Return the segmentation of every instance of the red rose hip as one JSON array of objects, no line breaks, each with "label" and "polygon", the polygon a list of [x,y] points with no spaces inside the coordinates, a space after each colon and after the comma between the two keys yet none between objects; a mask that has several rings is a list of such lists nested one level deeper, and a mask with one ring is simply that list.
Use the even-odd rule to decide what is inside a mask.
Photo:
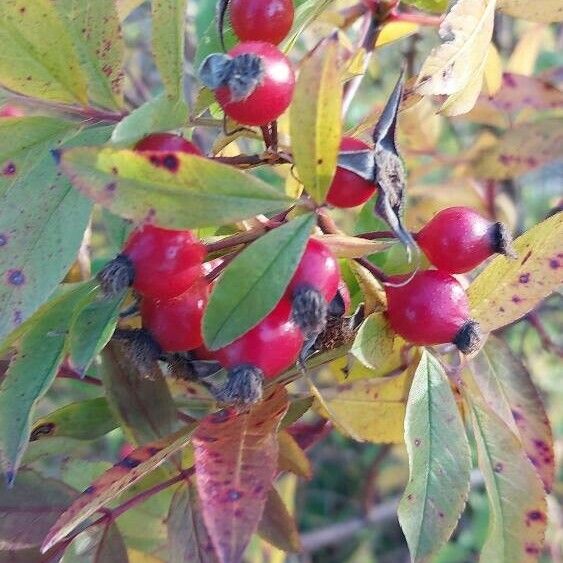
[{"label": "red rose hip", "polygon": [[[375,193],[376,189],[375,183],[366,180],[353,172],[337,166],[336,172],[328,192],[326,200],[330,204],[338,208],[351,208],[363,204]],[[341,142],[340,147],[340,151],[352,151],[369,149],[370,147],[360,140],[350,137],[344,137]]]},{"label": "red rose hip", "polygon": [[[419,271],[407,284],[398,287],[386,286],[387,304],[387,314],[390,324],[394,331],[411,343],[419,345],[431,345],[454,342],[463,353],[471,353],[478,349],[480,342],[478,324],[469,317],[469,304],[465,291],[459,282],[449,274],[436,270]],[[409,278],[406,276],[392,278],[392,283],[399,283]]]},{"label": "red rose hip", "polygon": [[[230,82],[215,89],[216,98],[227,116],[243,125],[260,126],[265,125],[275,120],[286,110],[290,103],[293,95],[295,80],[294,74],[289,61],[279,49],[270,43],[253,41],[241,43],[229,51],[228,55],[238,62],[244,63],[245,67],[238,72],[248,79],[249,85],[239,93],[232,86],[240,82]],[[250,60],[253,64],[251,69],[245,71],[246,65]]]},{"label": "red rose hip", "polygon": [[287,36],[292,26],[294,15],[294,9],[292,0],[232,0],[230,4],[230,17],[233,30],[241,41],[264,41],[277,45]]},{"label": "red rose hip", "polygon": [[208,301],[209,287],[204,278],[200,278],[185,292],[179,296],[171,299],[157,299],[144,297],[141,302],[141,315],[144,328],[148,330],[164,352],[180,352],[193,350],[201,346],[203,342],[201,330],[201,323],[205,307]]},{"label": "red rose hip", "polygon": [[415,236],[417,242],[431,263],[440,270],[450,273],[464,273],[471,270],[495,253],[513,255],[511,244],[511,236],[504,224],[490,221],[471,208],[463,207],[451,207],[443,210],[436,214]]},{"label": "red rose hip", "polygon": [[166,229],[151,225],[146,225],[135,230],[128,239],[122,254],[131,262],[134,272],[132,285],[142,295],[160,299],[176,297],[186,291],[201,274],[202,268],[202,262],[205,255],[205,246],[189,231],[179,231]]}]

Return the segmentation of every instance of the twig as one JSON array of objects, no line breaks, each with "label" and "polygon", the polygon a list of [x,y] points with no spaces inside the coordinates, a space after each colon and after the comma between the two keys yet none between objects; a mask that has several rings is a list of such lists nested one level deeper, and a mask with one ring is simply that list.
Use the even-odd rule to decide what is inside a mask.
[{"label": "twig", "polygon": [[60,366],[57,375],[57,377],[66,379],[70,379],[83,382],[89,384],[97,386],[104,386],[101,380],[97,378],[90,376],[81,374],[72,369],[69,365],[64,364]]},{"label": "twig", "polygon": [[222,258],[222,262],[208,274],[205,277],[208,283],[210,283],[216,279],[226,267],[240,252],[240,250],[227,255]]},{"label": "twig", "polygon": [[397,236],[391,231],[373,231],[355,235],[358,238],[362,238],[368,240],[376,240],[383,239],[394,238]]},{"label": "twig", "polygon": [[526,316],[527,322],[536,330],[543,348],[547,351],[555,354],[560,357],[563,357],[563,347],[556,344],[548,333],[539,315],[536,311],[533,311]]}]

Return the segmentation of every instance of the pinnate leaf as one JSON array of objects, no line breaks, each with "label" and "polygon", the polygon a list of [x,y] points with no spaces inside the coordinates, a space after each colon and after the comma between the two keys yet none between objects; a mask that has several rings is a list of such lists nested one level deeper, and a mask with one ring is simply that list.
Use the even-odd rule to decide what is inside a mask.
[{"label": "pinnate leaf", "polygon": [[288,407],[285,388],[279,387],[270,394],[260,403],[245,412],[223,411],[209,416],[201,421],[194,435],[197,483],[203,509],[203,517],[219,559],[223,563],[229,563],[240,560],[245,549],[260,520],[276,472],[278,451],[276,433],[280,422]]},{"label": "pinnate leaf", "polygon": [[184,55],[185,35],[185,24],[187,0],[155,0],[151,3],[152,9],[153,35],[153,54],[168,95],[172,100],[183,98]]},{"label": "pinnate leaf", "polygon": [[95,4],[81,0],[55,0],[55,4],[72,38],[82,69],[87,77],[89,98],[96,105],[112,109],[119,109],[123,103],[123,72],[121,67],[124,54],[124,47],[118,13],[114,0],[96,0]]},{"label": "pinnate leaf", "polygon": [[405,534],[413,562],[428,561],[448,540],[456,526],[467,500],[471,463],[470,451],[463,422],[450,386],[449,380],[442,366],[429,352],[425,351],[416,370],[409,395],[405,420],[405,439],[409,461],[409,480],[398,509],[399,521]]},{"label": "pinnate leaf", "polygon": [[76,102],[87,105],[87,88],[86,79],[79,62],[72,40],[65,24],[58,13],[55,4],[49,0],[35,0],[31,2],[23,0],[3,0],[0,15],[0,42],[3,46],[0,56],[0,84],[9,89],[25,95],[52,101],[69,103]]},{"label": "pinnate leaf", "polygon": [[12,483],[29,440],[31,428],[31,420],[37,401],[47,392],[55,377],[64,355],[64,346],[70,320],[74,309],[91,287],[85,283],[78,285],[71,290],[65,292],[49,306],[39,311],[29,324],[25,333],[15,345],[15,354],[12,358],[8,369],[0,385],[0,461],[8,482]]},{"label": "pinnate leaf", "polygon": [[556,290],[563,281],[563,255],[561,251],[561,242],[563,235],[563,213],[559,212],[548,219],[533,227],[515,240],[514,247],[518,257],[514,260],[501,256],[496,257],[477,277],[468,289],[472,317],[479,322],[483,330],[491,331],[511,323],[523,316],[537,306],[539,302]]},{"label": "pinnate leaf", "polygon": [[458,0],[454,5],[440,26],[440,33],[443,43],[432,51],[422,66],[417,83],[417,91],[424,95],[448,95],[440,110],[447,115],[458,115],[470,111],[474,105],[481,90],[489,46],[492,35],[496,0]]},{"label": "pinnate leaf", "polygon": [[302,256],[316,218],[314,214],[305,214],[269,232],[250,245],[233,260],[221,275],[211,295],[203,320],[203,333],[207,347],[212,350],[220,348],[233,341],[259,323],[279,302]]},{"label": "pinnate leaf", "polygon": [[108,470],[92,483],[71,505],[60,517],[52,527],[43,542],[42,551],[45,552],[63,539],[74,529],[105,505],[162,464],[169,456],[185,447],[190,441],[195,425],[189,425],[167,437],[138,448],[125,458]]},{"label": "pinnate leaf", "polygon": [[217,559],[208,533],[203,521],[202,510],[196,487],[189,482],[180,486],[174,494],[167,517],[169,557],[169,563],[215,563]]},{"label": "pinnate leaf", "polygon": [[290,110],[290,129],[294,159],[298,174],[307,191],[318,204],[324,201],[336,169],[341,133],[341,115],[342,96],[341,73],[338,63],[338,41],[331,38],[308,58],[302,64]]},{"label": "pinnate leaf", "polygon": [[79,148],[60,153],[60,165],[75,187],[85,195],[117,215],[138,221],[149,220],[165,227],[182,229],[227,224],[259,214],[282,209],[290,202],[288,198],[257,178],[230,166],[201,157],[182,153],[169,153],[162,161],[155,155],[147,153],[141,154],[128,150]]},{"label": "pinnate leaf", "polygon": [[113,415],[105,397],[99,397],[69,404],[37,420],[33,425],[31,432],[30,441],[42,440],[46,438],[63,437],[81,440],[93,440],[102,436],[119,426],[117,419]]},{"label": "pinnate leaf", "polygon": [[560,0],[535,0],[533,3],[526,0],[498,0],[498,9],[502,12],[514,17],[532,21],[548,23],[555,22],[559,22],[563,21],[563,7]]},{"label": "pinnate leaf", "polygon": [[472,164],[472,171],[477,177],[494,179],[499,180],[517,177],[529,171],[556,160],[561,157],[561,143],[563,143],[563,119],[547,119],[534,123],[524,123],[507,130],[498,140],[495,145],[478,154]]},{"label": "pinnate leaf", "polygon": [[494,336],[489,336],[487,343],[472,363],[473,377],[487,405],[520,439],[524,449],[543,482],[546,491],[551,491],[554,482],[555,460],[553,448],[553,438],[548,418],[540,396],[531,379],[529,372],[523,364],[512,352],[504,341]]},{"label": "pinnate leaf", "polygon": [[518,438],[495,413],[491,410],[477,393],[465,394],[470,406],[474,433],[478,451],[479,466],[484,477],[490,508],[490,519],[488,533],[481,555],[481,562],[502,561],[534,562],[538,560],[543,543],[547,519],[545,495],[541,481],[526,455]]}]

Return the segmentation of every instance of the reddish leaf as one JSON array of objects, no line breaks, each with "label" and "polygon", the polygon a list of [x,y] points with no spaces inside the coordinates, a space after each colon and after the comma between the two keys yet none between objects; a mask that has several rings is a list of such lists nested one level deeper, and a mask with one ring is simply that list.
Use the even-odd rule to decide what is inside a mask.
[{"label": "reddish leaf", "polygon": [[51,529],[44,541],[42,548],[43,552],[48,550],[62,539],[81,523],[114,498],[120,494],[164,462],[170,455],[184,447],[190,440],[194,426],[188,426],[166,438],[146,445],[135,450],[99,477],[82,493],[62,515]]},{"label": "reddish leaf", "polygon": [[197,563],[215,563],[217,559],[209,536],[203,521],[201,507],[196,488],[192,483],[183,484],[177,489],[171,502],[167,519],[169,555],[169,563],[182,563],[186,562]]},{"label": "reddish leaf", "polygon": [[279,387],[260,403],[244,413],[237,413],[233,410],[225,410],[209,416],[202,420],[194,435],[197,485],[202,502],[204,520],[221,563],[234,563],[239,561],[252,535],[258,526],[277,467],[278,447],[276,432],[280,422],[288,407],[287,395],[283,387]]},{"label": "reddish leaf", "polygon": [[520,438],[527,454],[543,482],[545,489],[549,492],[553,486],[555,466],[555,458],[553,448],[553,438],[546,412],[538,392],[531,381],[530,374],[518,358],[514,356],[505,342],[491,335],[482,351],[473,361],[473,369],[474,377],[485,400],[494,411]]},{"label": "reddish leaf", "polygon": [[320,419],[314,423],[297,422],[287,429],[288,433],[292,436],[297,443],[303,450],[307,450],[315,445],[327,436],[332,431],[332,425],[329,420]]},{"label": "reddish leaf", "polygon": [[0,488],[0,551],[17,551],[39,546],[48,530],[56,520],[64,511],[75,495],[75,491],[63,483],[45,477],[31,470],[21,470],[14,487],[9,489],[5,487]]}]

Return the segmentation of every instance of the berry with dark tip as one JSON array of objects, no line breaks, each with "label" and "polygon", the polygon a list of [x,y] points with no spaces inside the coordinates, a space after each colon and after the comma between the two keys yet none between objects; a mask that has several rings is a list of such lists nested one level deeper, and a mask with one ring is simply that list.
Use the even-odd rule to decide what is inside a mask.
[{"label": "berry with dark tip", "polygon": [[265,378],[274,378],[294,364],[297,359],[303,343],[303,335],[291,318],[291,303],[287,298],[283,298],[268,315],[253,328],[229,344],[215,352],[215,356],[225,368],[231,370],[240,366],[249,365],[259,369]]},{"label": "berry with dark tip", "polygon": [[286,37],[292,26],[294,15],[294,9],[292,0],[232,0],[230,4],[230,20],[235,33],[241,41],[263,41],[277,45]]},{"label": "berry with dark tip", "polygon": [[243,364],[230,370],[226,384],[214,393],[217,400],[230,404],[235,404],[241,406],[254,404],[262,399],[263,389],[263,374],[260,369],[248,364]]},{"label": "berry with dark tip", "polygon": [[163,299],[175,297],[185,292],[202,273],[202,262],[205,256],[205,246],[195,237],[191,231],[179,231],[166,229],[151,225],[146,225],[135,230],[128,239],[122,254],[128,258],[132,264],[134,270],[133,287],[144,296]]},{"label": "berry with dark tip", "polygon": [[138,141],[134,148],[135,151],[139,152],[150,151],[173,152],[181,152],[189,154],[201,155],[201,151],[192,143],[181,136],[170,133],[153,133]]},{"label": "berry with dark tip", "polygon": [[[335,207],[342,208],[351,208],[365,203],[376,192],[376,184],[361,177],[353,172],[337,166],[336,172],[326,197],[327,202]],[[352,151],[369,149],[370,147],[361,140],[350,137],[343,137],[340,146],[340,151]]]},{"label": "berry with dark tip", "polygon": [[431,263],[440,270],[450,273],[464,273],[473,269],[493,254],[498,253],[513,256],[510,233],[503,223],[490,221],[469,207],[451,207],[443,210],[436,214],[415,236],[417,242]]},{"label": "berry with dark tip", "polygon": [[[481,341],[478,324],[470,319],[468,298],[461,284],[453,276],[438,270],[426,270],[416,273],[412,279],[405,284],[397,287],[385,286],[387,298],[387,315],[391,326],[395,332],[411,343],[419,345],[431,345],[454,342],[463,353],[468,354],[478,350]],[[396,285],[407,280],[409,276],[398,276],[389,280]]]},{"label": "berry with dark tip", "polygon": [[[219,86],[215,91],[216,98],[227,116],[241,124],[253,126],[262,126],[277,119],[288,107],[292,99],[295,83],[295,77],[289,61],[283,53],[276,47],[269,43],[257,41],[240,43],[227,53],[235,61],[240,57],[251,55],[251,61],[258,60],[260,65],[248,65],[248,71],[242,68],[234,73],[230,71],[223,81],[223,85]],[[245,88],[234,88],[239,83],[243,84]]]},{"label": "berry with dark tip", "polygon": [[177,297],[169,299],[158,299],[147,297],[142,298],[140,309],[143,327],[149,331],[155,340],[165,352],[179,352],[192,350],[202,345],[203,340],[201,330],[201,323],[205,307],[208,301],[209,287],[204,278],[200,278],[185,292]]}]

